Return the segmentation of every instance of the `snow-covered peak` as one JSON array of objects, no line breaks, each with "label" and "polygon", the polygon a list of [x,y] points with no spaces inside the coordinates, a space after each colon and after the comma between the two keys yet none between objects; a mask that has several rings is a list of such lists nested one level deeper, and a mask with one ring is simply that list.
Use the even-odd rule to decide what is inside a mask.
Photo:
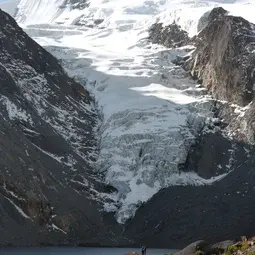
[{"label": "snow-covered peak", "polygon": [[132,0],[128,1],[114,0],[109,1],[103,0],[23,0],[7,0],[0,4],[0,8],[15,16],[16,20],[23,25],[56,23],[65,25],[76,24],[92,25],[101,23],[101,26],[111,28],[126,29],[144,27],[148,27],[148,25],[158,21],[168,24],[175,21],[179,24],[192,35],[196,34],[198,22],[201,16],[207,11],[217,6],[221,6],[228,10],[232,15],[240,15],[252,22],[255,21],[253,13],[254,8],[254,4],[252,0],[196,0],[192,1],[184,0]]}]

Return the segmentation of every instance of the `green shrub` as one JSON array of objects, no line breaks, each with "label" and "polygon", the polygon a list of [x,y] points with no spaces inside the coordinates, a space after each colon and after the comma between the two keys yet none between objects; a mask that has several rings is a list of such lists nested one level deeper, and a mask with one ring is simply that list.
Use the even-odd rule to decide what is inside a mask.
[{"label": "green shrub", "polygon": [[235,245],[231,245],[233,246],[229,246],[227,249],[225,254],[227,255],[231,255],[236,253],[238,251],[238,247]]},{"label": "green shrub", "polygon": [[196,253],[196,255],[204,255],[204,252],[200,250],[197,250]]},{"label": "green shrub", "polygon": [[243,252],[249,249],[249,243],[246,241],[241,243],[241,248],[239,249]]}]

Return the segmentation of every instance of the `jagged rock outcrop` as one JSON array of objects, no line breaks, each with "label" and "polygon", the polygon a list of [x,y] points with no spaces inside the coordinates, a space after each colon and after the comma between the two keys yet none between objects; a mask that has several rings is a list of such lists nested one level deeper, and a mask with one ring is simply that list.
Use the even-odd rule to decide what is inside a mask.
[{"label": "jagged rock outcrop", "polygon": [[93,105],[93,100],[84,88],[66,75],[63,69],[55,58],[31,39],[23,31],[11,17],[0,10],[0,164],[0,245],[24,245],[81,243],[85,245],[107,245],[115,243],[117,239],[112,232],[111,228],[116,227],[115,232],[119,230],[109,215],[106,219],[101,211],[104,200],[103,197],[107,198],[106,189],[93,173],[93,163],[97,155],[97,140],[95,132],[98,120],[97,113]]},{"label": "jagged rock outcrop", "polygon": [[163,24],[161,23],[156,23],[150,27],[149,31],[149,35],[148,39],[153,43],[161,44],[165,46],[170,48],[173,47],[180,47],[187,44],[189,41],[189,37],[187,32],[182,29],[179,25],[174,22],[174,23],[171,24],[167,26],[163,26]]},{"label": "jagged rock outcrop", "polygon": [[[221,106],[219,112],[219,116],[227,125],[226,131],[236,139],[251,144],[255,144],[255,122],[254,115],[255,111],[254,98],[254,89],[255,79],[254,75],[255,65],[255,39],[254,26],[255,25],[240,17],[229,16],[225,10],[219,7],[212,10],[207,17],[207,24],[194,40],[196,45],[196,49],[193,53],[191,59],[184,64],[194,78],[199,80],[203,86],[207,88],[214,98],[226,101],[230,107]],[[235,113],[231,112],[231,104],[236,104],[247,108],[237,109]]]},{"label": "jagged rock outcrop", "polygon": [[225,15],[226,11],[221,8],[215,8],[210,13],[208,19],[208,23],[204,29],[199,34],[196,38],[196,49],[192,55],[192,59],[189,63],[189,68],[192,76],[201,81],[203,85],[207,88],[216,99],[225,100],[243,106],[249,104],[253,98],[253,85],[255,82],[255,78],[253,74],[255,66],[255,60],[254,45],[255,41],[254,26],[246,20],[240,17],[231,16]]}]

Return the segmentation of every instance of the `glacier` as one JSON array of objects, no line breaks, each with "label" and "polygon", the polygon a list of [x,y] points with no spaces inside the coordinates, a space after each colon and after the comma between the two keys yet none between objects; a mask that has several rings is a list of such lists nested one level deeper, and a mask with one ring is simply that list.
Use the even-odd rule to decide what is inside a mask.
[{"label": "glacier", "polygon": [[179,166],[185,162],[189,148],[194,142],[198,133],[209,123],[215,121],[212,110],[213,101],[198,84],[191,80],[182,68],[172,63],[176,56],[185,56],[192,48],[187,47],[175,49],[167,49],[161,46],[149,43],[147,39],[149,26],[158,21],[162,22],[166,25],[175,21],[192,36],[197,33],[199,20],[202,15],[216,6],[222,6],[232,14],[241,14],[251,22],[255,21],[253,13],[254,2],[246,0],[191,1],[183,0],[132,0],[128,1],[114,0],[91,0],[85,8],[79,8],[65,0],[23,0],[0,3],[0,7],[9,12],[33,39],[59,59],[69,75],[85,86],[95,98],[101,119],[97,132],[99,153],[93,167],[94,171],[103,176],[103,181],[115,187],[118,191],[111,195],[112,202],[105,202],[104,210],[116,213],[116,218],[119,223],[123,223],[133,215],[138,207],[149,199],[161,189],[173,185],[208,185],[224,177],[227,174],[216,176],[210,179],[204,179],[192,172],[184,173],[180,171]]}]

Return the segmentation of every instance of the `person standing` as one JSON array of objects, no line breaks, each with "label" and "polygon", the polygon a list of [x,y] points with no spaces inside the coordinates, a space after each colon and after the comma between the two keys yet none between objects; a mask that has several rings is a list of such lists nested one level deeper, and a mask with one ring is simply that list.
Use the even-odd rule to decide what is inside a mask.
[{"label": "person standing", "polygon": [[147,249],[145,245],[143,245],[141,249],[142,253],[142,255],[146,255],[146,249]]}]

